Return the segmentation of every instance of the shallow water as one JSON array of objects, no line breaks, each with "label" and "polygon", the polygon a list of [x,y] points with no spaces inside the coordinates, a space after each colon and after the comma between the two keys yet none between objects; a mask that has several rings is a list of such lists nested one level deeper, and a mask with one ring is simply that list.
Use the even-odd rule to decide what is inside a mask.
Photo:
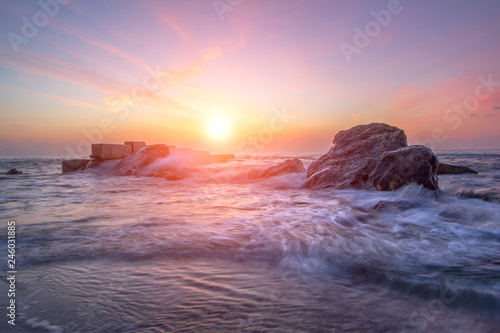
[{"label": "shallow water", "polygon": [[[498,196],[500,185],[500,151],[472,152],[439,152],[440,161],[466,165],[479,170],[479,175],[440,176],[441,195],[412,184],[396,192],[320,190],[312,191],[301,188],[305,175],[293,174],[257,181],[248,179],[249,172],[297,156],[307,165],[319,154],[275,154],[239,157],[230,163],[187,169],[189,177],[179,182],[147,177],[116,177],[109,174],[112,162],[99,169],[61,175],[59,158],[0,158],[0,171],[15,167],[23,171],[22,175],[0,177],[0,215],[3,221],[2,234],[6,235],[6,220],[17,221],[17,257],[20,321],[37,331],[68,332],[344,332],[388,331],[396,332],[454,331],[459,332],[493,332],[500,324],[500,207]],[[6,240],[3,236],[0,247],[6,250]],[[2,263],[2,278],[7,270],[6,263]]]}]

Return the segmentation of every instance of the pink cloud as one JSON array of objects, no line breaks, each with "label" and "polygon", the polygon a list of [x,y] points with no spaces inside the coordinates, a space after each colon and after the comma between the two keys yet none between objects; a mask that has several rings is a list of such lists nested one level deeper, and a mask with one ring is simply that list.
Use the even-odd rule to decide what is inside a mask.
[{"label": "pink cloud", "polygon": [[14,70],[24,72],[30,75],[39,75],[41,76],[87,86],[108,93],[115,93],[123,90],[127,87],[123,82],[111,76],[92,70],[85,70],[81,68],[76,69],[76,66],[59,60],[54,57],[47,57],[40,54],[36,54],[25,60],[11,59],[0,56],[0,60],[3,65]]},{"label": "pink cloud", "polygon": [[166,15],[160,15],[160,20],[168,25],[168,27],[175,31],[181,38],[183,42],[191,43],[194,42],[188,33],[174,18],[165,16]]},{"label": "pink cloud", "polygon": [[69,105],[76,106],[81,106],[86,108],[93,109],[101,111],[106,111],[111,112],[110,109],[90,104],[80,101],[64,97],[54,95],[40,92],[36,92],[37,94],[42,96],[49,97],[49,98],[64,102]]},{"label": "pink cloud", "polygon": [[82,31],[75,28],[75,27],[62,23],[58,23],[55,27],[59,30],[66,34],[68,34],[81,40],[104,51],[111,56],[127,60],[130,63],[140,68],[145,68],[149,65],[147,61],[136,55],[125,51],[114,45],[106,43],[101,40]]}]

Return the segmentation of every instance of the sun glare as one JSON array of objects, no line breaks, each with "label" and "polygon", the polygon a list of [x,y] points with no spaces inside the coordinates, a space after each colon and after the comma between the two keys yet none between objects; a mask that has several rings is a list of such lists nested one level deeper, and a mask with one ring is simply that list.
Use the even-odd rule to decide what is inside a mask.
[{"label": "sun glare", "polygon": [[206,125],[207,134],[213,139],[219,140],[226,139],[229,135],[231,131],[231,125],[229,121],[225,117],[219,116],[214,116],[209,118]]}]

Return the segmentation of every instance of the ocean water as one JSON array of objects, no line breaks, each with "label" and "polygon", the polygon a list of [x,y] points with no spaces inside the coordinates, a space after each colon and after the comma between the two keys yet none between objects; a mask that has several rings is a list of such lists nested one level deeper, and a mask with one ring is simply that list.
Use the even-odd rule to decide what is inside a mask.
[{"label": "ocean water", "polygon": [[178,181],[147,177],[117,177],[112,175],[113,161],[93,170],[61,175],[61,157],[0,158],[0,172],[15,167],[23,171],[22,175],[0,175],[1,251],[6,254],[0,265],[0,275],[5,282],[7,269],[7,221],[16,220],[17,326],[28,332],[456,332],[498,332],[500,325],[500,151],[438,151],[439,161],[469,166],[479,171],[479,175],[440,175],[440,195],[413,184],[394,192],[325,189],[318,191],[303,189],[304,175],[292,174],[261,180],[249,180],[249,173],[293,157],[299,157],[306,166],[321,154],[277,154],[241,155],[229,163],[185,169],[189,177]]}]

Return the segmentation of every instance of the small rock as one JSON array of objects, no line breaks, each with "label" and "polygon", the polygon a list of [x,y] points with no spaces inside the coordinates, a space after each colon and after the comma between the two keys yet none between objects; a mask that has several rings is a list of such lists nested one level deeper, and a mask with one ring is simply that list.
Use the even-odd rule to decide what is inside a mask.
[{"label": "small rock", "polygon": [[306,170],[302,162],[297,158],[292,158],[294,159],[289,159],[279,164],[266,169],[262,173],[259,177],[265,178],[277,176],[290,173],[305,173]]},{"label": "small rock", "polygon": [[156,177],[163,178],[167,180],[171,180],[173,181],[180,180],[184,178],[184,176],[181,176],[177,171],[177,173],[172,170],[166,169],[161,169],[161,170],[145,175],[148,177]]},{"label": "small rock", "polygon": [[115,168],[118,172],[119,175],[132,175],[141,170],[153,162],[161,158],[169,157],[169,149],[167,145],[161,144],[156,145],[146,146],[138,151],[133,153],[121,160]]},{"label": "small rock", "polygon": [[421,206],[421,203],[417,201],[404,200],[392,201],[382,200],[377,203],[373,208],[373,210],[385,212],[395,212],[402,211],[415,208]]},{"label": "small rock", "polygon": [[5,173],[8,175],[11,175],[22,174],[22,171],[15,169],[17,168],[13,168],[9,170]]},{"label": "small rock", "polygon": [[438,175],[455,174],[463,174],[467,173],[474,174],[478,174],[478,172],[468,167],[464,166],[460,166],[447,164],[443,163],[439,163],[438,171]]}]

